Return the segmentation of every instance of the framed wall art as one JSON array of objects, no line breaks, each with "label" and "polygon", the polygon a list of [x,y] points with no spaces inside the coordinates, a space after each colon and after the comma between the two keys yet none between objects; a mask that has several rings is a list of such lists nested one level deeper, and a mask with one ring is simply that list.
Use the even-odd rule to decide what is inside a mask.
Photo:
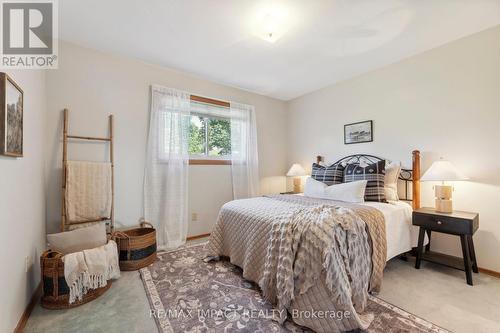
[{"label": "framed wall art", "polygon": [[0,105],[1,109],[0,114],[0,154],[15,157],[23,157],[23,90],[5,73],[0,73]]},{"label": "framed wall art", "polygon": [[358,122],[344,125],[344,144],[353,144],[367,142],[373,142],[373,120],[368,121]]}]

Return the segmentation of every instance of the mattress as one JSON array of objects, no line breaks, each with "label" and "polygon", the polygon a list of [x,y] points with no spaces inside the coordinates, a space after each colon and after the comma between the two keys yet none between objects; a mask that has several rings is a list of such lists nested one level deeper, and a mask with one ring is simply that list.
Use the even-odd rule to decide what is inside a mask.
[{"label": "mattress", "polygon": [[[391,201],[390,203],[370,202],[365,202],[360,204],[375,208],[382,212],[384,216],[386,224],[387,256],[387,260],[406,252],[417,246],[418,242],[419,227],[412,225],[412,208],[409,203],[402,201]],[[424,245],[429,242],[426,234]]]}]

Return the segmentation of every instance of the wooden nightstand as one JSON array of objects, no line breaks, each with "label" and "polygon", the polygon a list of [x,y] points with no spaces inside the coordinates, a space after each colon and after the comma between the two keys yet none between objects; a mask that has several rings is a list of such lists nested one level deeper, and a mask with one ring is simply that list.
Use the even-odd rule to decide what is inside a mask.
[{"label": "wooden nightstand", "polygon": [[[413,211],[413,225],[420,226],[416,263],[414,268],[419,269],[421,260],[424,260],[444,265],[465,271],[466,275],[467,284],[473,285],[472,278],[472,271],[478,274],[478,268],[475,253],[474,245],[472,236],[479,227],[479,215],[475,213],[459,211],[455,211],[452,213],[441,213],[437,212],[432,208],[421,208]],[[432,231],[460,236],[463,256],[463,261],[459,258],[432,252],[431,251],[423,252],[423,245],[425,233],[428,232],[430,242],[430,235]]]}]

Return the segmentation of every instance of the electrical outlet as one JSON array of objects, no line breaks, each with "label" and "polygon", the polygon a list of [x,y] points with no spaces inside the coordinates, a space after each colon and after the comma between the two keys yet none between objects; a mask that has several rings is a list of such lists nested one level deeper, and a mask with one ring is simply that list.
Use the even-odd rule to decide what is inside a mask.
[{"label": "electrical outlet", "polygon": [[26,256],[25,259],[25,273],[28,273],[29,270],[33,264],[33,260],[31,256]]},{"label": "electrical outlet", "polygon": [[192,213],[192,221],[197,221],[198,219],[198,214],[196,213]]}]

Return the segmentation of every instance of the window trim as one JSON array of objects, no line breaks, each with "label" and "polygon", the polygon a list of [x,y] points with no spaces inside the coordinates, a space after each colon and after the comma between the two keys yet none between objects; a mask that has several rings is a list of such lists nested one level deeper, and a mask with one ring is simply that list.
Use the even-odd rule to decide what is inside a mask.
[{"label": "window trim", "polygon": [[189,165],[231,165],[232,163],[233,162],[229,159],[194,159],[190,158],[189,161]]},{"label": "window trim", "polygon": [[[222,158],[207,158],[207,156],[200,156],[200,159],[190,155],[189,160],[189,165],[230,165],[232,164],[231,160],[231,156],[226,156]],[[221,107],[230,108],[230,103],[228,102],[214,99],[195,95],[190,95],[190,101],[194,102],[203,103],[209,104]],[[220,117],[212,117],[215,118],[222,118]]]},{"label": "window trim", "polygon": [[204,97],[195,95],[190,95],[190,99],[191,101],[203,103],[210,104],[217,106],[225,107],[228,108],[230,107],[230,103],[225,101],[218,100]]}]

